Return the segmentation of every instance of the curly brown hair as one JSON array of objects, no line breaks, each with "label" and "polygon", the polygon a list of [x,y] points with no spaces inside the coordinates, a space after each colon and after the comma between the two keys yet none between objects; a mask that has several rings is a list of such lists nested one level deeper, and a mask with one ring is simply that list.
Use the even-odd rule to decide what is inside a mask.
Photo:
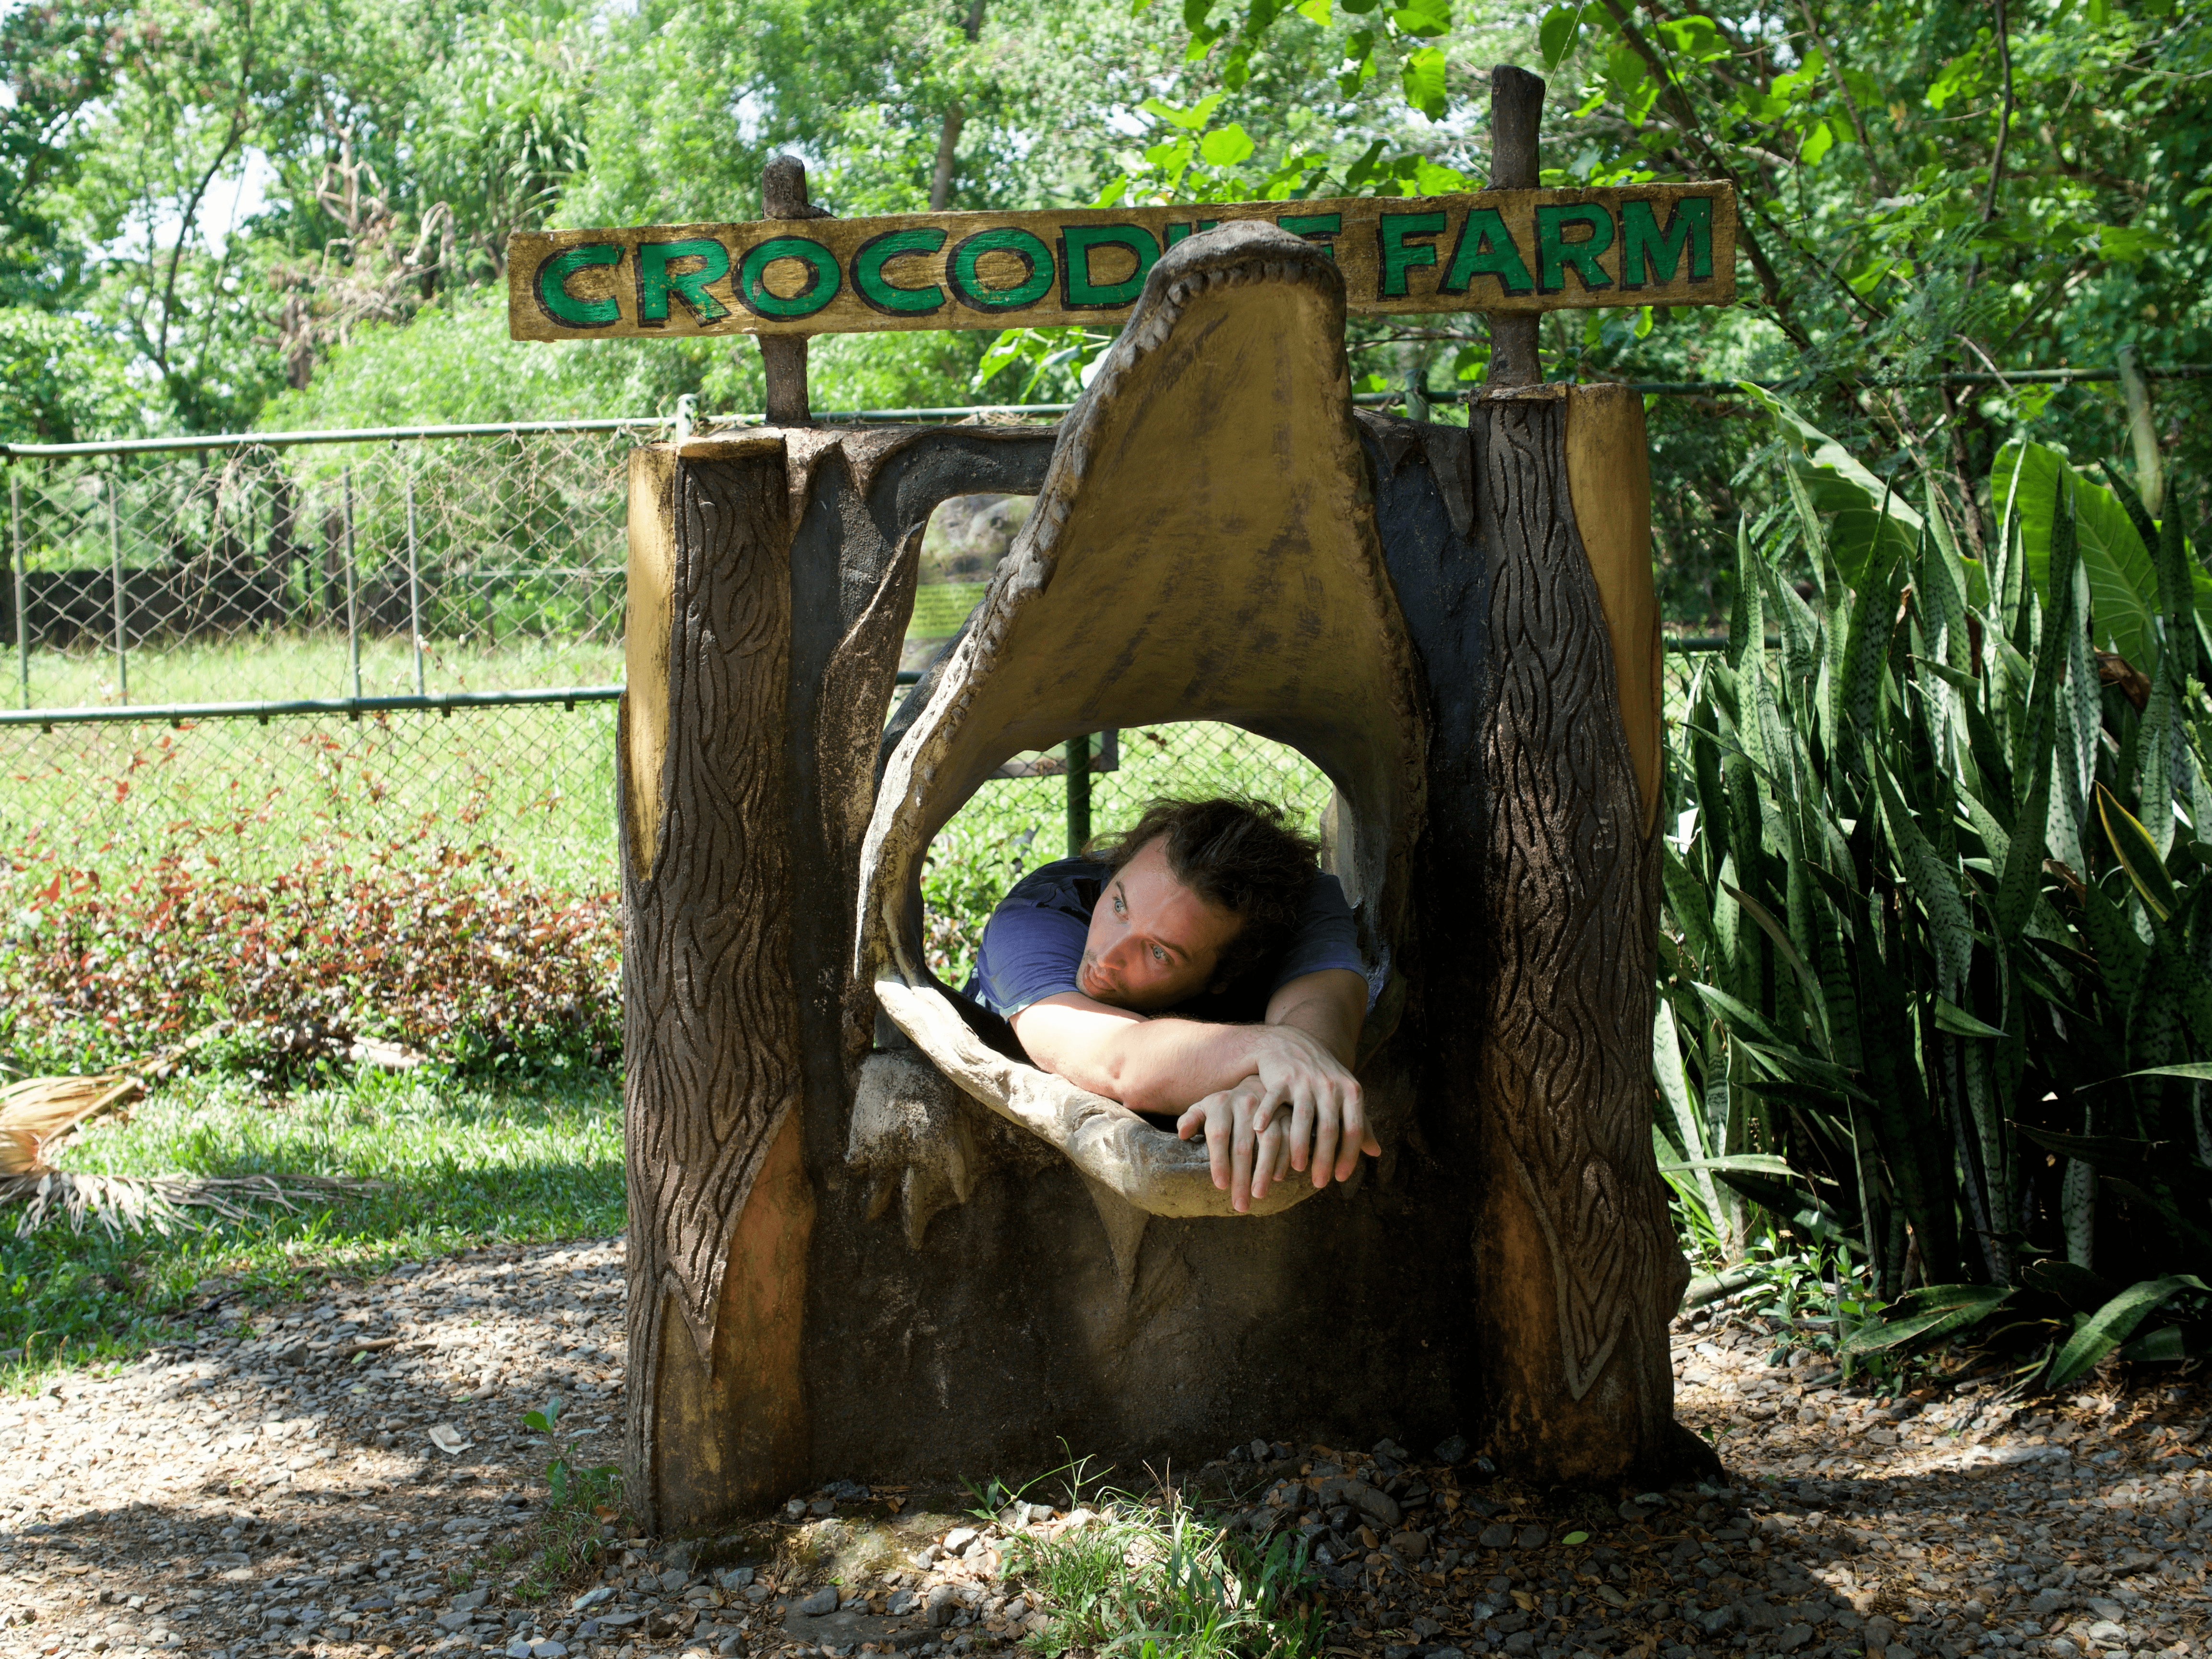
[{"label": "curly brown hair", "polygon": [[1288,946],[1319,867],[1319,843],[1294,828],[1285,811],[1272,803],[1242,798],[1218,797],[1195,800],[1165,798],[1152,800],[1136,823],[1119,836],[1094,842],[1088,852],[1117,873],[1148,844],[1160,839],[1172,874],[1202,899],[1239,917],[1243,924],[1222,952],[1213,976],[1215,989],[1229,986]]}]

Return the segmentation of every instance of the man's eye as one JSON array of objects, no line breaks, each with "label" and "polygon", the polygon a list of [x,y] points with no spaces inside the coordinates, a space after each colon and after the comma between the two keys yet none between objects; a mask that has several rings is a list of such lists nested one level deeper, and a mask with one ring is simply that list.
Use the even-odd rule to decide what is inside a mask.
[{"label": "man's eye", "polygon": [[1164,964],[1167,960],[1164,951],[1158,946],[1155,945],[1151,948],[1151,953],[1155,961]]},{"label": "man's eye", "polygon": [[1125,906],[1120,896],[1116,895],[1112,901],[1113,911],[1115,915],[1120,916],[1125,913]]}]

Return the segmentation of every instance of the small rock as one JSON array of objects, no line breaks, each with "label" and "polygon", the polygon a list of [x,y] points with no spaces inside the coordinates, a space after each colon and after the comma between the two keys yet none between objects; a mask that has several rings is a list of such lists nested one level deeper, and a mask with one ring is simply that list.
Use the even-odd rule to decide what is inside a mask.
[{"label": "small rock", "polygon": [[1402,1512],[1396,1501],[1385,1493],[1363,1481],[1348,1480],[1344,1489],[1344,1498],[1385,1526],[1395,1526],[1401,1518]]},{"label": "small rock", "polygon": [[829,1516],[834,1513],[835,1502],[828,1498],[820,1498],[811,1501],[807,1507],[809,1515],[818,1518]]},{"label": "small rock", "polygon": [[835,1612],[839,1605],[839,1593],[836,1586],[826,1586],[812,1593],[796,1604],[793,1610],[803,1616],[817,1617]]},{"label": "small rock", "polygon": [[2045,1618],[2067,1609],[2070,1604],[2072,1598],[2065,1593],[2055,1589],[2046,1589],[2038,1592],[2029,1603],[2027,1612],[2037,1618]]},{"label": "small rock", "polygon": [[659,1575],[657,1582],[662,1594],[672,1594],[681,1591],[689,1582],[690,1574],[682,1568],[672,1568]]},{"label": "small rock", "polygon": [[1426,1534],[1419,1531],[1407,1530],[1394,1534],[1389,1540],[1391,1547],[1405,1560],[1418,1561],[1424,1558],[1428,1551],[1430,1540]]},{"label": "small rock", "polygon": [[962,1554],[970,1544],[981,1537],[978,1529],[969,1527],[959,1527],[950,1531],[942,1540],[942,1550],[945,1554],[957,1556]]},{"label": "small rock", "polygon": [[752,1584],[756,1570],[750,1566],[732,1568],[720,1574],[717,1581],[720,1587],[726,1590],[733,1591],[742,1589]]},{"label": "small rock", "polygon": [[1547,1528],[1534,1524],[1522,1528],[1516,1541],[1518,1547],[1523,1551],[1543,1547],[1548,1540],[1549,1535]]},{"label": "small rock", "polygon": [[1463,1436],[1455,1434],[1437,1446],[1432,1455],[1436,1462],[1448,1467],[1456,1465],[1466,1458],[1470,1449],[1469,1443]]},{"label": "small rock", "polygon": [[807,1512],[807,1501],[800,1498],[793,1498],[787,1501],[784,1506],[783,1512],[787,1520],[795,1522],[805,1518]]},{"label": "small rock", "polygon": [[1811,1626],[1802,1622],[1796,1622],[1787,1625],[1777,1632],[1773,1639],[1773,1646],[1777,1651],[1784,1653],[1792,1652],[1811,1640],[1814,1632]]},{"label": "small rock", "polygon": [[489,1590],[480,1589],[456,1595],[449,1602],[450,1608],[458,1612],[468,1612],[483,1607],[489,1599]]},{"label": "small rock", "polygon": [[571,1612],[580,1612],[597,1606],[612,1598],[614,1592],[611,1586],[602,1584],[583,1592],[571,1602]]},{"label": "small rock", "polygon": [[1484,1548],[1498,1549],[1512,1547],[1516,1535],[1515,1529],[1510,1525],[1500,1522],[1484,1528],[1478,1536],[1478,1543]]},{"label": "small rock", "polygon": [[928,1594],[925,1609],[926,1620],[931,1629],[942,1629],[948,1626],[961,1609],[960,1597],[952,1586],[941,1584],[932,1588]]},{"label": "small rock", "polygon": [[1649,1513],[1647,1510],[1632,1503],[1624,1502],[1618,1508],[1618,1514],[1624,1522],[1640,1522],[1646,1518]]},{"label": "small rock", "polygon": [[2062,1636],[2050,1638],[2045,1650],[2051,1659],[2081,1659],[2081,1650],[2074,1641]]},{"label": "small rock", "polygon": [[1694,1621],[1708,1637],[1717,1636],[1734,1622],[1736,1613],[1732,1607],[1723,1607],[1705,1611],[1697,1615]]},{"label": "small rock", "polygon": [[441,1628],[449,1632],[457,1632],[473,1622],[473,1614],[468,1612],[448,1612],[438,1615],[435,1621]]},{"label": "small rock", "polygon": [[532,1641],[527,1646],[531,1659],[566,1659],[568,1650],[562,1642],[550,1638]]},{"label": "small rock", "polygon": [[1255,1462],[1263,1462],[1267,1460],[1270,1452],[1269,1443],[1263,1439],[1255,1438],[1247,1449],[1249,1456]]},{"label": "small rock", "polygon": [[887,1602],[886,1612],[891,1617],[905,1617],[912,1613],[921,1603],[921,1597],[913,1590],[901,1590],[893,1595]]}]

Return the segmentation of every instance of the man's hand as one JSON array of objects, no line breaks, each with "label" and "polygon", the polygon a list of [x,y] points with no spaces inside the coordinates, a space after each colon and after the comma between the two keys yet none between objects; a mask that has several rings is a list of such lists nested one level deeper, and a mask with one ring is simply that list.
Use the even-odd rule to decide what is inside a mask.
[{"label": "man's hand", "polygon": [[1177,1135],[1185,1139],[1204,1129],[1213,1185],[1231,1193],[1233,1209],[1241,1213],[1291,1170],[1310,1171],[1316,1189],[1350,1176],[1362,1152],[1378,1156],[1382,1148],[1364,1119],[1360,1085],[1326,1043],[1294,1024],[1267,1026],[1253,1074],[1194,1103],[1178,1119]]}]

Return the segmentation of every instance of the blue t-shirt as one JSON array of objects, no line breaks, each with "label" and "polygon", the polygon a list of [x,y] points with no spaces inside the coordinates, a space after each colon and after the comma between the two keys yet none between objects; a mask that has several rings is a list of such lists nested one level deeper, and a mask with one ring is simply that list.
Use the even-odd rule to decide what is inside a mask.
[{"label": "blue t-shirt", "polygon": [[[1113,872],[1105,862],[1069,858],[1045,865],[1018,881],[996,908],[987,925],[973,975],[963,991],[966,998],[1007,1018],[1048,996],[1079,991],[1078,973],[1093,912]],[[1334,968],[1367,974],[1358,949],[1355,921],[1335,876],[1316,872],[1290,945],[1279,958],[1262,964],[1218,994],[1205,993],[1175,1006],[1173,1013],[1215,1023],[1258,1023],[1265,1018],[1267,1001],[1279,987],[1304,975]]]}]

